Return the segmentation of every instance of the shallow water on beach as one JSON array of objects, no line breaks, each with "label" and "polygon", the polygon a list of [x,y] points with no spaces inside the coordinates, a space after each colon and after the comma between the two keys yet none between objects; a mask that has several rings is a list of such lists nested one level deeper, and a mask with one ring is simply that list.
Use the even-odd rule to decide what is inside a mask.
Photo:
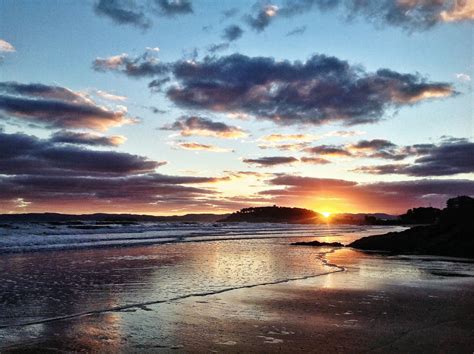
[{"label": "shallow water on beach", "polygon": [[[403,283],[412,284],[427,280],[436,286],[446,286],[446,282],[439,285],[438,281],[455,275],[470,277],[474,276],[474,264],[467,261],[452,260],[436,257],[393,257],[357,252],[347,249],[316,248],[291,246],[291,242],[313,240],[348,243],[361,237],[401,229],[397,227],[290,225],[254,225],[242,224],[219,227],[208,225],[185,225],[175,230],[177,237],[169,227],[164,231],[143,230],[126,233],[93,233],[89,231],[84,234],[44,235],[38,232],[29,234],[24,230],[17,235],[10,234],[2,245],[4,253],[0,255],[0,342],[10,343],[23,342],[23,337],[50,336],[42,332],[56,328],[57,318],[79,319],[88,314],[97,319],[100,329],[109,326],[102,320],[129,317],[135,326],[141,326],[133,320],[135,311],[146,312],[161,304],[178,304],[181,300],[194,295],[201,297],[204,304],[207,295],[237,289],[301,279],[320,279],[319,284],[325,288],[331,288],[333,277],[324,275],[347,270],[355,274],[345,286],[349,288],[377,288],[383,278],[392,278]],[[146,234],[151,245],[136,245],[133,241],[142,238]],[[161,324],[154,322],[142,325],[155,327]],[[55,240],[42,243],[41,239],[49,237]],[[92,243],[83,248],[85,237]],[[113,238],[118,244],[106,243]],[[263,316],[257,311],[253,316]],[[172,240],[165,244],[163,239]]]},{"label": "shallow water on beach", "polygon": [[[5,252],[0,257],[0,326],[40,321],[52,318],[152,302],[168,300],[193,294],[210,293],[223,290],[306,277],[339,270],[334,267],[325,265],[321,259],[319,248],[289,246],[290,242],[315,239],[328,242],[337,241],[347,243],[362,236],[386,232],[388,228],[359,226],[242,224],[215,226],[210,224],[194,225],[181,224],[174,227],[174,231],[169,225],[146,225],[139,231],[135,225],[130,232],[125,232],[123,227],[116,228],[121,232],[113,233],[108,230],[93,233],[89,230],[81,234],[73,234],[69,228],[64,235],[57,233],[43,235],[44,228],[23,226],[20,233],[10,229],[10,234],[0,236],[0,251]],[[144,240],[155,245],[137,246],[137,242]]]}]

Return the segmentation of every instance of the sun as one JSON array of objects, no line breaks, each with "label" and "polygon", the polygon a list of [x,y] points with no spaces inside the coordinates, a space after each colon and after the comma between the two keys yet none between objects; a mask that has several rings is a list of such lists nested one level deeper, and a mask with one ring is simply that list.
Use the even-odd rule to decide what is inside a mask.
[{"label": "sun", "polygon": [[331,215],[331,213],[326,211],[324,211],[320,213],[326,218],[329,218]]}]

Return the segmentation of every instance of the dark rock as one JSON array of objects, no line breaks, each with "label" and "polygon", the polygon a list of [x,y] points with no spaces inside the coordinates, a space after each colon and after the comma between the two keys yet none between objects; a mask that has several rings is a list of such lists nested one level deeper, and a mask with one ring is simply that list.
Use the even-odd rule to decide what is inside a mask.
[{"label": "dark rock", "polygon": [[334,242],[330,243],[326,242],[321,242],[314,240],[316,241],[303,242],[299,242],[291,243],[291,245],[302,246],[307,246],[320,247],[324,246],[331,247],[344,247],[344,245],[338,242]]}]

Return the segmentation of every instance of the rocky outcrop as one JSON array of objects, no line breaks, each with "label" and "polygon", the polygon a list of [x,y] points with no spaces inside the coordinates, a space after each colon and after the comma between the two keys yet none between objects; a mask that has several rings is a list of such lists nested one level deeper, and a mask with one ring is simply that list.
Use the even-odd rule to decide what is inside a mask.
[{"label": "rocky outcrop", "polygon": [[439,221],[435,225],[413,227],[411,229],[400,232],[392,232],[387,234],[367,237],[358,240],[348,245],[350,247],[363,250],[378,251],[384,251],[397,254],[422,254],[474,258],[474,199],[466,196],[448,199],[448,207],[442,210],[439,217]]},{"label": "rocky outcrop", "polygon": [[344,245],[338,242],[334,242],[330,243],[326,242],[321,242],[314,240],[315,241],[303,242],[299,242],[291,243],[291,245],[300,246],[304,246],[323,247],[323,246],[330,247],[344,247]]}]

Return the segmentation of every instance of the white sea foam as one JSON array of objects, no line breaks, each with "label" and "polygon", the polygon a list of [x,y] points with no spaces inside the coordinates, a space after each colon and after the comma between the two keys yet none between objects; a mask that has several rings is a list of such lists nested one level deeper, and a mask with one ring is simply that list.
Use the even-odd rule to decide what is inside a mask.
[{"label": "white sea foam", "polygon": [[[0,228],[0,253],[22,252],[48,250],[87,248],[114,246],[125,246],[154,244],[176,242],[189,242],[217,240],[242,239],[281,238],[295,237],[304,238],[308,237],[341,242],[349,242],[360,237],[386,232],[387,227],[366,227],[347,225],[311,225],[277,224],[264,223],[260,224],[238,223],[233,224],[189,223],[142,223],[130,225],[112,224],[98,225],[93,222],[84,222],[80,224],[53,225],[45,223],[21,223],[3,224]],[[393,226],[390,230],[394,230]]]}]

